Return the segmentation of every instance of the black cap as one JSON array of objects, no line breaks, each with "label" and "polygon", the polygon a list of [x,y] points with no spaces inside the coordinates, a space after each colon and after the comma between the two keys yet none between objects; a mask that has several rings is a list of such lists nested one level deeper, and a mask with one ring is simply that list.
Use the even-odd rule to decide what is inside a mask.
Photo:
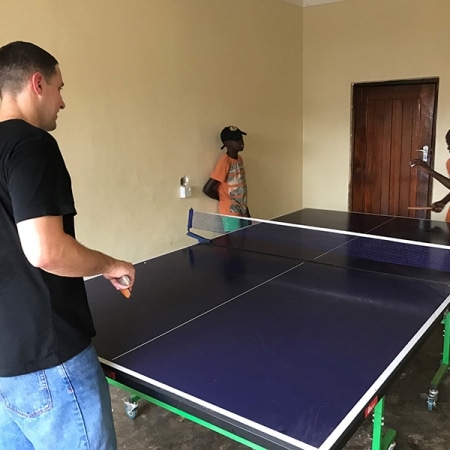
[{"label": "black cap", "polygon": [[[241,131],[238,127],[229,125],[231,126],[229,126],[225,127],[221,132],[221,133],[220,137],[222,142],[226,142],[224,141],[229,140],[237,141],[241,140],[243,135],[247,135],[247,133],[243,131]],[[222,145],[221,149],[222,149],[226,146]]]}]

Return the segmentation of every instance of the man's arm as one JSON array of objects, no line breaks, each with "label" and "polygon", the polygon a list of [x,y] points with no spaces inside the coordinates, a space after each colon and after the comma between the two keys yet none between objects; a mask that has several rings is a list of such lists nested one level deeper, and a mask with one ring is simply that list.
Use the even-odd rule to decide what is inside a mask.
[{"label": "man's arm", "polygon": [[[22,221],[17,224],[19,236],[24,253],[29,262],[35,267],[56,275],[68,277],[81,277],[101,274],[107,279],[118,289],[131,288],[134,282],[135,270],[131,263],[119,260],[95,250],[85,247],[63,230],[62,216],[46,216]],[[117,280],[124,275],[129,276],[130,282],[128,286],[122,284]]]},{"label": "man's arm", "polygon": [[209,197],[218,201],[219,200],[219,196],[217,191],[218,183],[219,183],[216,179],[209,178],[203,188],[203,192]]},{"label": "man's arm", "polygon": [[415,159],[411,161],[411,167],[418,167],[418,169],[428,174],[434,178],[444,186],[450,189],[450,179],[432,169],[427,163],[420,159]]}]

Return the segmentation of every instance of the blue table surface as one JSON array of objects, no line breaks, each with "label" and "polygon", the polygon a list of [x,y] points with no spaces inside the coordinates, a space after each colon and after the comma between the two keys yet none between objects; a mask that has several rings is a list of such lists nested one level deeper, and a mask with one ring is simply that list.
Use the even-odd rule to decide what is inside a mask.
[{"label": "blue table surface", "polygon": [[306,208],[283,216],[276,219],[281,222],[327,228],[338,230],[365,233],[401,239],[424,242],[435,244],[450,245],[450,224],[446,222],[408,217],[396,217],[383,215],[336,211]]},{"label": "blue table surface", "polygon": [[[217,245],[200,244],[136,264],[137,276],[131,300],[124,299],[102,278],[91,279],[86,284],[97,332],[94,342],[99,356],[107,362],[125,368],[151,384],[153,379],[165,387],[178,401],[186,395],[218,413],[254,423],[257,434],[286,444],[286,448],[316,448],[333,443],[337,430],[346,431],[360,413],[355,406],[365,407],[376,393],[420,342],[423,336],[439,318],[449,301],[450,281],[446,251],[425,247],[414,266],[417,255],[398,259],[399,254],[407,254],[404,248],[384,243],[374,261],[370,259],[367,244],[346,236],[284,228],[280,234],[275,234],[271,226],[259,225],[219,238]],[[285,216],[286,220],[313,221],[324,227],[328,221],[349,228],[349,214],[306,210]],[[353,231],[368,232],[393,220],[388,217],[358,215],[352,219]],[[233,247],[239,240],[250,252],[224,246],[224,239]],[[277,247],[283,256],[266,254],[267,248]],[[416,222],[420,234],[432,233]],[[262,237],[268,232],[272,238],[270,244]],[[431,266],[424,267],[424,261],[431,261]],[[337,243],[340,249],[330,253]]]}]

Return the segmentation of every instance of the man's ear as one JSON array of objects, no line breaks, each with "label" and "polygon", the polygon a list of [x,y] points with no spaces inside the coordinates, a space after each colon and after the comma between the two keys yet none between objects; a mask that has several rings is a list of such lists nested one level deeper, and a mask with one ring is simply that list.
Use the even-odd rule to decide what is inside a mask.
[{"label": "man's ear", "polygon": [[31,80],[30,79],[32,89],[37,95],[41,95],[43,90],[42,85],[44,78],[42,74],[38,72],[37,72],[32,75]]}]

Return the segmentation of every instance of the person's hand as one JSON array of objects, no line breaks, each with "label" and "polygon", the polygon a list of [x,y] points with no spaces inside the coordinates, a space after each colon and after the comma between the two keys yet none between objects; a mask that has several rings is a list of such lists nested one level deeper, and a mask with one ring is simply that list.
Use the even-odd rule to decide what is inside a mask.
[{"label": "person's hand", "polygon": [[441,212],[444,208],[446,204],[445,202],[441,201],[437,201],[433,203],[432,202],[431,207],[433,212],[437,212],[437,213]]},{"label": "person's hand", "polygon": [[410,161],[411,168],[412,167],[416,167],[420,170],[424,172],[429,174],[432,170],[428,164],[424,161],[421,159],[414,159]]},{"label": "person's hand", "polygon": [[[126,261],[116,260],[112,260],[115,262],[112,266],[107,272],[103,273],[103,277],[110,281],[115,288],[119,290],[127,289],[131,290],[134,283],[135,277],[135,270],[134,266],[130,263]],[[128,284],[125,284],[125,281],[128,281]]]}]

